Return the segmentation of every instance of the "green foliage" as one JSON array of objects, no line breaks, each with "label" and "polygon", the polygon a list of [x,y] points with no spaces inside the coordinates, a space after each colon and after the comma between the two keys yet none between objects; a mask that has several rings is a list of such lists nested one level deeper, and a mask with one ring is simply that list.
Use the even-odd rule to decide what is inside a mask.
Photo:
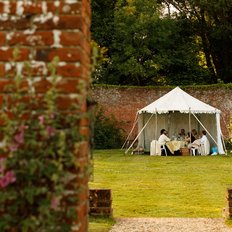
[{"label": "green foliage", "polygon": [[229,139],[224,142],[226,142],[226,146],[227,150],[231,150],[232,152],[232,116],[230,119],[229,129],[228,127],[229,131]]},{"label": "green foliage", "polygon": [[123,139],[123,135],[122,130],[117,125],[119,124],[113,116],[108,116],[110,117],[105,116],[102,110],[98,110],[96,116],[94,126],[94,147],[97,149],[107,149],[118,148],[122,146]]},{"label": "green foliage", "polygon": [[187,0],[181,1],[165,0],[165,3],[169,4],[174,6],[183,17],[191,20],[191,24],[195,30],[193,31],[194,35],[198,35],[201,39],[201,50],[204,54],[207,66],[207,67],[212,74],[212,83],[215,83],[222,80],[225,84],[231,82],[231,76],[232,70],[231,66],[232,58],[232,48],[231,50],[232,43],[231,32],[232,34],[231,19],[232,1],[216,0],[204,0],[200,1],[196,0]]},{"label": "green foliage", "polygon": [[93,18],[91,26],[92,36],[93,40],[94,40],[103,47],[110,47],[110,44],[112,40],[113,35],[114,21],[114,12],[116,0],[93,0],[91,1],[92,13],[92,18]]},{"label": "green foliage", "polygon": [[[95,83],[101,83],[119,85],[135,85],[139,86],[156,85],[172,85],[209,84],[221,82],[229,83],[231,75],[231,20],[230,14],[232,6],[231,1],[201,1],[193,0],[176,1],[168,0],[163,1],[135,0],[131,1],[119,0],[111,1],[106,8],[102,8],[101,4],[106,4],[99,0],[93,0],[93,18],[92,33],[94,40],[98,43],[100,47],[107,48],[107,55],[110,59],[105,63],[100,65],[94,75],[94,79]],[[177,10],[174,14],[164,14],[164,6],[174,5]]]},{"label": "green foliage", "polygon": [[[84,139],[80,136],[76,121],[81,118],[78,112],[78,106],[75,102],[69,107],[70,112],[75,112],[75,114],[65,114],[61,112],[57,105],[59,94],[57,86],[59,83],[59,79],[56,74],[56,65],[59,60],[54,60],[50,67],[51,79],[51,86],[43,97],[36,92],[33,84],[29,86],[29,89],[23,87],[24,78],[18,75],[15,79],[16,86],[9,86],[9,90],[12,94],[5,96],[1,111],[1,120],[4,124],[0,127],[2,140],[0,166],[0,231],[10,231],[27,232],[34,231],[39,232],[50,231],[65,232],[71,231],[72,223],[77,219],[75,206],[77,199],[79,188],[77,184],[69,184],[77,178],[78,163],[73,151],[78,149],[79,143]],[[24,103],[26,98],[27,104]]]}]

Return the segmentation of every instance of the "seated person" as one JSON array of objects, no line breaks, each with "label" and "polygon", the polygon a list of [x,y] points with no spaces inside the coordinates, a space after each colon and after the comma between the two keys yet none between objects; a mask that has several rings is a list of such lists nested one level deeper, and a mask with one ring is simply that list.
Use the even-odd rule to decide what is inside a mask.
[{"label": "seated person", "polygon": [[178,138],[181,138],[179,139],[184,140],[186,136],[185,131],[185,129],[181,129],[179,135],[178,133]]},{"label": "seated person", "polygon": [[205,142],[209,140],[208,139],[206,136],[206,131],[203,130],[201,133],[201,138],[199,139],[197,139],[188,145],[189,150],[190,149],[192,148],[199,149],[201,145],[205,144]]},{"label": "seated person", "polygon": [[204,129],[201,133],[201,137],[200,139],[201,145],[203,149],[201,149],[201,155],[209,155],[210,151],[210,144],[208,139],[206,135],[206,131]]},{"label": "seated person", "polygon": [[188,131],[186,138],[185,136],[185,140],[188,144],[192,144],[197,138],[197,132],[194,128],[191,132],[191,136],[189,132]]},{"label": "seated person", "polygon": [[[170,141],[170,138],[167,137],[167,131],[164,129],[162,129],[160,133],[160,137],[159,137],[158,141],[162,148],[163,145],[164,147],[165,145],[165,147],[167,154],[168,155],[172,155],[167,146],[166,145],[167,142]],[[163,149],[161,150],[162,152],[161,156],[162,155],[166,155],[164,150]]]},{"label": "seated person", "polygon": [[206,132],[204,129],[201,133],[201,139],[200,140],[202,144],[206,143],[204,142],[208,140],[207,136],[206,138]]}]

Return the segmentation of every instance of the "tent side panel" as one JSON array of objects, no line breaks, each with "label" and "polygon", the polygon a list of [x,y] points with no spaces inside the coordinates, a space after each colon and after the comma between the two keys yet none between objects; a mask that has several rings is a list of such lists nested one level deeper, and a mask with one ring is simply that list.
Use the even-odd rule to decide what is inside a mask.
[{"label": "tent side panel", "polygon": [[[144,114],[139,114],[138,117],[138,134],[140,133],[145,123],[144,122]],[[144,149],[144,134],[143,132],[139,135],[138,140],[138,147],[143,147]]]},{"label": "tent side panel", "polygon": [[217,132],[217,136],[218,150],[219,154],[225,154],[225,152],[223,148],[222,139],[223,139],[222,136],[221,128],[220,123],[220,113],[216,113],[216,118]]}]

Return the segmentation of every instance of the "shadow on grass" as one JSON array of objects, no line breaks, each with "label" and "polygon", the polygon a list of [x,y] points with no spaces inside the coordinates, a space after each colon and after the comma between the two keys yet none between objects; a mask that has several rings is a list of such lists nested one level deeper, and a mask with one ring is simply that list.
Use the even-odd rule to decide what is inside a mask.
[{"label": "shadow on grass", "polygon": [[110,217],[98,216],[99,217],[90,216],[89,219],[89,230],[87,231],[92,232],[108,232],[115,223],[115,222],[114,218]]}]

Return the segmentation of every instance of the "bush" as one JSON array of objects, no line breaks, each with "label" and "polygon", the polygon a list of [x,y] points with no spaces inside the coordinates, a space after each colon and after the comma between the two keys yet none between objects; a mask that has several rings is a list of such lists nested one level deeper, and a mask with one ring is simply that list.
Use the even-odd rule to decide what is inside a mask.
[{"label": "bush", "polygon": [[94,148],[99,149],[110,149],[119,148],[122,146],[123,138],[124,138],[123,134],[123,130],[117,126],[119,124],[113,116],[107,117],[106,117],[101,109],[97,111],[95,119],[94,128]]},{"label": "bush", "polygon": [[[8,231],[29,232],[33,231],[42,232],[67,232],[72,231],[72,226],[71,222],[77,221],[76,208],[74,205],[78,200],[79,185],[74,186],[70,182],[77,179],[78,162],[74,153],[82,139],[77,128],[77,121],[81,115],[75,114],[65,114],[57,107],[58,93],[58,89],[57,85],[59,81],[55,73],[56,69],[56,60],[51,66],[51,86],[43,96],[37,94],[34,88],[23,88],[24,78],[17,76],[15,79],[15,85],[10,86],[10,90],[11,96],[6,98],[2,105],[0,116],[1,125],[0,130],[2,139],[0,153],[0,231]],[[77,112],[78,105],[74,104],[68,109],[72,112]],[[27,104],[25,104],[25,97],[27,97]]]},{"label": "bush", "polygon": [[225,144],[226,148],[228,151],[232,151],[232,143],[231,139],[227,139],[229,140],[225,140]]}]

